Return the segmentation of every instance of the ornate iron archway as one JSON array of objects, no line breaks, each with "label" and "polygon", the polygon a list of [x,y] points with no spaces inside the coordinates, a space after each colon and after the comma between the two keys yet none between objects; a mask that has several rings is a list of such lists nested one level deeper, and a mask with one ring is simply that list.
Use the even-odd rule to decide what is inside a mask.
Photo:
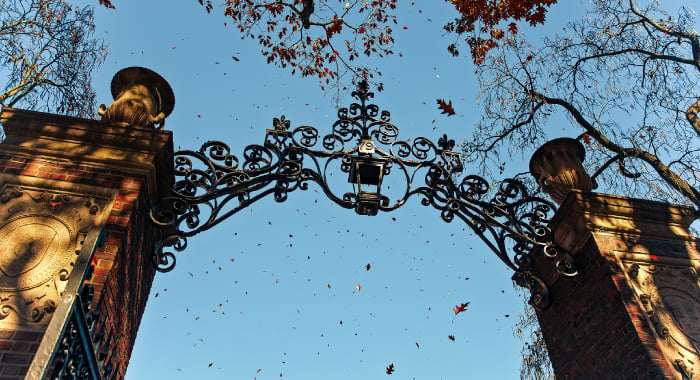
[{"label": "ornate iron archway", "polygon": [[[175,152],[174,165],[176,180],[171,190],[171,195],[152,207],[150,215],[152,221],[168,232],[157,244],[153,257],[154,266],[161,272],[172,271],[176,262],[175,254],[169,250],[182,251],[187,248],[187,238],[209,229],[257,201],[271,194],[278,203],[285,201],[289,193],[296,190],[308,190],[310,182],[316,183],[330,200],[344,208],[353,209],[360,215],[374,215],[399,209],[413,196],[421,198],[421,204],[436,208],[445,222],[452,222],[456,217],[468,225],[505,264],[517,273],[531,292],[531,303],[539,308],[546,308],[550,302],[548,288],[543,280],[532,273],[534,248],[539,246],[561,275],[571,277],[577,274],[575,263],[568,252],[555,244],[548,223],[557,208],[550,201],[530,194],[522,182],[516,179],[507,179],[492,183],[477,175],[464,175],[461,154],[454,150],[455,142],[444,136],[435,143],[424,137],[415,138],[412,143],[398,139],[399,129],[390,122],[390,113],[368,102],[374,95],[362,81],[352,95],[360,102],[339,110],[331,132],[322,136],[316,128],[309,126],[290,128],[291,122],[283,117],[274,119],[273,128],[267,130],[264,145],[249,145],[243,150],[243,160],[232,154],[228,145],[219,141],[207,141],[197,151],[181,150]],[[406,182],[405,192],[394,200],[381,193],[383,178],[398,172]],[[348,175],[348,182],[353,184],[353,191],[338,194],[328,177],[337,166]]]}]

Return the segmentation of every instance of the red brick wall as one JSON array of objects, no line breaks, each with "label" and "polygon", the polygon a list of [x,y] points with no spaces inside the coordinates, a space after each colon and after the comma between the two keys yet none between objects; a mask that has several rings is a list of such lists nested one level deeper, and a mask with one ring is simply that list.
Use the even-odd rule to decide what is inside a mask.
[{"label": "red brick wall", "polygon": [[640,284],[627,276],[637,276],[624,271],[633,263],[667,265],[690,268],[698,257],[695,238],[689,231],[689,225],[694,219],[694,209],[662,203],[603,194],[572,191],[551,222],[556,242],[571,253],[577,263],[578,275],[573,278],[558,277],[553,270],[552,262],[535,253],[535,272],[548,283],[552,302],[548,309],[536,312],[557,379],[676,379],[680,372],[666,358],[647,311],[643,310],[637,296]]},{"label": "red brick wall", "polygon": [[0,329],[0,380],[6,380],[23,379],[26,373],[43,336],[42,332],[15,331],[17,330]]},{"label": "red brick wall", "polygon": [[[167,192],[172,155],[172,137],[170,133],[151,129],[126,127],[85,120],[19,110],[4,109],[2,122],[8,137],[5,144],[0,145],[0,174],[24,176],[111,189],[116,193],[105,227],[107,235],[104,246],[98,249],[93,258],[93,274],[88,283],[94,285],[93,313],[98,315],[93,335],[98,359],[103,366],[111,365],[113,372],[109,378],[121,379],[125,373],[155,272],[151,259],[154,244],[160,233],[148,220],[148,211],[158,195]],[[44,333],[0,330],[0,379],[22,379]],[[62,141],[80,154],[73,156],[70,149],[62,150]],[[121,153],[134,159],[119,159]]]},{"label": "red brick wall", "polygon": [[[96,251],[93,262],[95,267],[93,277],[89,282],[95,286],[95,307],[103,291],[105,295],[100,306],[102,310],[101,318],[107,318],[106,331],[113,334],[110,343],[113,354],[109,356],[120,377],[124,375],[155,272],[151,260],[154,239],[147,213],[150,207],[148,196],[144,194],[144,179],[140,175],[86,165],[79,165],[46,159],[24,158],[14,156],[0,155],[0,167],[3,173],[58,180],[65,180],[86,185],[118,189],[118,193],[106,225],[107,236],[105,245]],[[0,358],[1,366],[18,362],[29,355],[26,345],[17,342],[7,349]],[[8,367],[5,371],[15,371]]]},{"label": "red brick wall", "polygon": [[[559,279],[550,289],[553,302],[550,308],[537,313],[557,379],[607,379],[612,378],[641,379],[674,378],[672,370],[655,345],[655,339],[641,309],[633,299],[633,294],[621,270],[613,257],[605,255],[608,248],[606,243],[598,244],[597,239],[590,238],[583,246],[576,259],[580,274],[572,279]],[[614,239],[607,237],[608,244],[615,244]]]}]

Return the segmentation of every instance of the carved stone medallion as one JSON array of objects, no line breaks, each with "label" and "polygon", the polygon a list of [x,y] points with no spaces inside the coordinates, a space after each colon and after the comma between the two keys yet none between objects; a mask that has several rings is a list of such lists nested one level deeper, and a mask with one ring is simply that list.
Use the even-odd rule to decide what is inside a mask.
[{"label": "carved stone medallion", "polygon": [[83,240],[90,229],[100,223],[102,209],[108,200],[89,196],[9,184],[5,184],[0,190],[0,323],[48,323],[49,318],[44,318],[54,311],[72,271]]},{"label": "carved stone medallion", "polygon": [[0,234],[3,238],[3,244],[0,248],[0,291],[23,290],[33,288],[50,280],[62,267],[66,267],[70,264],[72,243],[75,242],[75,234],[67,223],[52,215],[28,215],[18,217],[0,225]]},{"label": "carved stone medallion", "polygon": [[692,266],[683,267],[645,263],[624,263],[626,271],[631,280],[631,284],[641,303],[642,308],[646,313],[646,317],[658,336],[658,346],[677,372],[678,378],[691,378],[700,373],[700,291],[697,273]]}]

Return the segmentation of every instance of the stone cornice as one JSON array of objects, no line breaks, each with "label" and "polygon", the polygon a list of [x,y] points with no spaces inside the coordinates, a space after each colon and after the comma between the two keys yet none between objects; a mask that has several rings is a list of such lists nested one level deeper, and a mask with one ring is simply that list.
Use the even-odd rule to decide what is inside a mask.
[{"label": "stone cornice", "polygon": [[620,196],[572,190],[567,197],[552,220],[550,224],[555,234],[555,241],[575,253],[589,235],[585,232],[604,232],[634,236],[639,236],[642,231],[645,238],[678,241],[695,242],[696,238],[689,232],[689,227],[698,215],[692,207],[683,206],[662,202],[638,199]]},{"label": "stone cornice", "polygon": [[78,164],[87,164],[135,173],[141,173],[148,176],[149,195],[154,199],[167,195],[173,180],[172,158],[173,154],[173,132],[137,126],[124,125],[95,120],[8,108],[3,108],[0,121],[7,137],[5,142],[0,145],[0,152],[6,152],[16,155],[28,155],[34,158],[43,157],[62,160]]}]

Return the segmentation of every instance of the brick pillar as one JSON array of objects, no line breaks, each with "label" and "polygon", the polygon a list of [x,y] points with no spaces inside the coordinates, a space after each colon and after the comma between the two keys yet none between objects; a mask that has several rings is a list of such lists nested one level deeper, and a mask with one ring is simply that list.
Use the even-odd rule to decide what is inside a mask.
[{"label": "brick pillar", "polygon": [[111,379],[123,379],[155,272],[151,257],[154,243],[160,239],[160,232],[151,225],[148,216],[149,206],[168,192],[172,179],[172,134],[168,131],[5,108],[0,119],[8,139],[0,145],[0,379],[32,378],[27,372],[67,286],[83,243],[96,231],[106,231],[105,244],[96,250],[90,259],[87,282],[95,294],[87,301],[91,336],[100,370]]},{"label": "brick pillar", "polygon": [[688,379],[700,376],[700,289],[698,285],[698,271],[700,260],[696,239],[689,231],[689,226],[696,215],[693,209],[664,203],[572,190],[551,222],[556,242],[574,255],[579,271],[576,278],[559,278],[545,259],[538,259],[536,270],[550,286],[552,306],[537,313],[557,379],[674,379]]}]

